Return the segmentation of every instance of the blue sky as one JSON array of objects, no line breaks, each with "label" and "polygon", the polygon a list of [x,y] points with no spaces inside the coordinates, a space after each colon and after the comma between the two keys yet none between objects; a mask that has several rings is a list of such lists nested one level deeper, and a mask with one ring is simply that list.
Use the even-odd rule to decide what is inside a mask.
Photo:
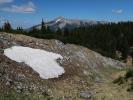
[{"label": "blue sky", "polygon": [[95,20],[114,21],[124,21],[133,20],[133,0],[0,0],[0,23],[2,26],[2,23],[6,20],[12,21],[11,22],[14,27],[19,26],[23,26],[24,28],[29,27],[36,24],[40,23],[40,22],[43,17],[45,21],[51,20],[59,16],[62,16],[66,18],[77,19],[84,19]]}]

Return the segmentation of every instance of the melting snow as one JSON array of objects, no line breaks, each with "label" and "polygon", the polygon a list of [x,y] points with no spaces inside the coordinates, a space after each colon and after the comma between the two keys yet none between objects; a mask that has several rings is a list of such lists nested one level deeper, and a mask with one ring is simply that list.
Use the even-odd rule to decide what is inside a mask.
[{"label": "melting snow", "polygon": [[10,48],[4,50],[4,54],[11,59],[15,61],[20,63],[23,62],[33,68],[33,70],[39,73],[40,77],[44,79],[55,78],[59,77],[59,75],[61,75],[65,72],[63,68],[64,67],[59,66],[57,62],[55,61],[60,58],[60,59],[64,59],[63,58],[61,55],[54,53],[38,49],[35,49],[27,47],[18,46],[14,46]]}]

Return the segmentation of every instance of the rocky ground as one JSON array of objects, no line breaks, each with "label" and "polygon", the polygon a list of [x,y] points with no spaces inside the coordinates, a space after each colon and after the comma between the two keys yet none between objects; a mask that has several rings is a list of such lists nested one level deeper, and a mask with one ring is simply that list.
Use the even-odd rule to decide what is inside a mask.
[{"label": "rocky ground", "polygon": [[[113,75],[124,68],[125,64],[110,58],[104,57],[96,52],[92,51],[87,48],[81,46],[77,46],[73,44],[64,44],[61,42],[57,40],[48,40],[38,39],[22,35],[9,34],[5,33],[0,33],[0,100],[1,100],[2,97],[5,100],[9,98],[18,98],[18,100],[29,98],[28,100],[34,100],[32,99],[39,100],[51,99],[56,100],[86,100],[93,99],[93,95],[95,95],[98,90],[98,89],[94,87],[101,86],[107,82],[112,80],[114,79]],[[40,78],[38,73],[37,73],[32,69],[30,67],[23,63],[18,63],[9,59],[3,54],[4,52],[3,50],[9,47],[13,46],[17,46],[17,45],[35,48],[41,49],[60,54],[63,56],[63,60],[59,60],[57,61],[60,65],[64,67],[65,71],[65,74],[64,74],[58,78],[54,79],[52,79],[44,80]],[[106,100],[108,99],[95,99],[96,100]],[[112,100],[113,99],[109,99],[108,100]],[[130,100],[132,99],[127,99]]]}]

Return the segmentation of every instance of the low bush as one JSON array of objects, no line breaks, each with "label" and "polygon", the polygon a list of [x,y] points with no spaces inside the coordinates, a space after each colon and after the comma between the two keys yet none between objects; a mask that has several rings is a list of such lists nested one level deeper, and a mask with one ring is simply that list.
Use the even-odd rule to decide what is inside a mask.
[{"label": "low bush", "polygon": [[119,85],[124,84],[124,80],[125,82],[124,77],[120,77],[113,81],[114,84],[118,83]]},{"label": "low bush", "polygon": [[133,78],[133,70],[128,70],[125,76],[125,79]]}]

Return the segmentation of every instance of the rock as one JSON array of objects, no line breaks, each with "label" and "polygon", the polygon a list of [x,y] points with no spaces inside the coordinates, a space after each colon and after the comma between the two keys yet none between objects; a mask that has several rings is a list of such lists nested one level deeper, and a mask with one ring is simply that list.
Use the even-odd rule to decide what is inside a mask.
[{"label": "rock", "polygon": [[99,77],[96,77],[95,80],[96,83],[103,83],[103,79],[102,81]]},{"label": "rock", "polygon": [[10,82],[8,80],[6,83],[7,86],[10,86]]},{"label": "rock", "polygon": [[84,99],[88,99],[87,100],[91,99],[91,93],[88,91],[83,91],[81,92],[80,93],[80,97]]},{"label": "rock", "polygon": [[0,48],[3,48],[4,46],[3,40],[1,38],[0,40]]},{"label": "rock", "polygon": [[4,52],[4,51],[1,47],[0,49],[0,53],[3,54]]},{"label": "rock", "polygon": [[18,93],[22,93],[23,91],[23,87],[21,83],[19,83],[17,87],[16,88],[16,89]]},{"label": "rock", "polygon": [[6,85],[13,85],[13,80],[8,78],[7,78],[6,82],[7,80]]}]

